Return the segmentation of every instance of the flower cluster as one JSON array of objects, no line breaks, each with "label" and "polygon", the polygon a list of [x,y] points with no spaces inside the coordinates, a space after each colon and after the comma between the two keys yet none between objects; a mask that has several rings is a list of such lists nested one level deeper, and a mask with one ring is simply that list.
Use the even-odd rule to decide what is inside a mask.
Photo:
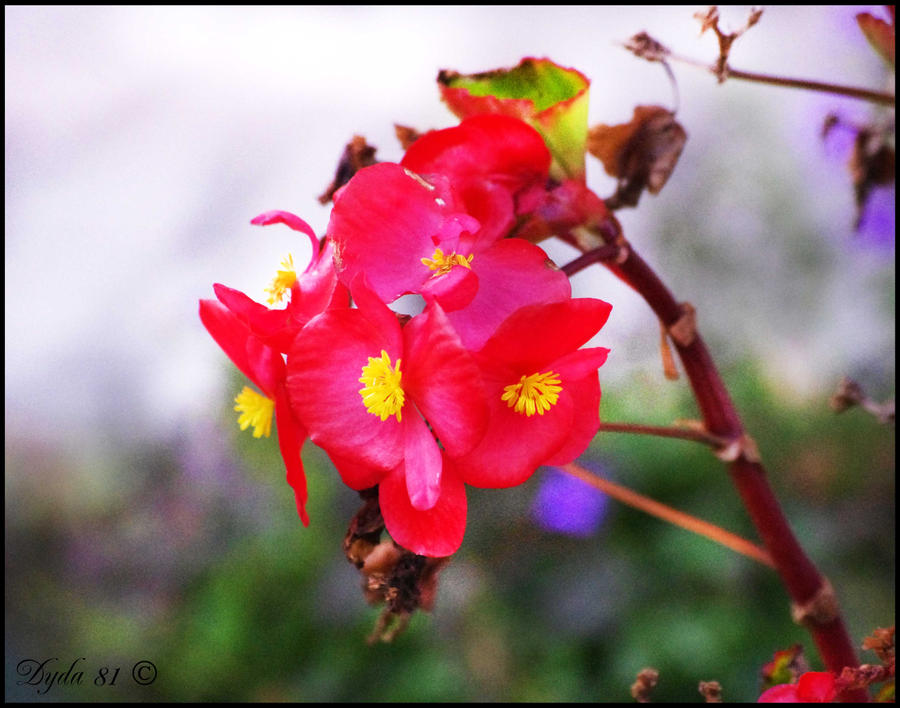
[{"label": "flower cluster", "polygon": [[[527,480],[540,465],[569,463],[585,450],[598,428],[600,392],[597,371],[608,355],[605,348],[582,348],[603,326],[612,308],[600,299],[572,297],[569,281],[537,244],[512,235],[537,219],[545,227],[555,210],[550,154],[540,133],[520,119],[501,115],[477,115],[452,128],[425,133],[410,146],[400,163],[380,163],[361,169],[336,194],[323,245],[304,221],[283,211],[266,212],[252,221],[259,225],[282,223],[306,235],[313,244],[313,258],[301,274],[286,260],[270,289],[270,306],[287,297],[285,309],[273,309],[223,285],[214,285],[217,300],[200,300],[200,316],[210,334],[262,393],[247,388],[236,399],[242,429],[254,425],[254,436],[267,435],[274,413],[280,447],[301,518],[306,523],[306,485],[299,452],[307,437],[327,453],[345,484],[358,491],[376,486],[386,529],[398,544],[421,556],[442,557],[455,553],[463,538],[466,519],[466,485],[493,488],[515,486]],[[413,316],[399,314],[388,306],[408,293],[420,296],[424,308]]]}]

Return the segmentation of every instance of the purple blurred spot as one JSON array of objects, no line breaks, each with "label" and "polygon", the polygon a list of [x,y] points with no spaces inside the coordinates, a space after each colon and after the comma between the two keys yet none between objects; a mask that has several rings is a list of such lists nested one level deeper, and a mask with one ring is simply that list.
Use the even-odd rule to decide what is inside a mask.
[{"label": "purple blurred spot", "polygon": [[895,241],[895,191],[894,186],[874,188],[870,193],[862,215],[858,233],[860,239],[867,244],[884,248],[893,248]]},{"label": "purple blurred spot", "polygon": [[[582,537],[593,535],[598,529],[605,515],[609,502],[607,495],[555,467],[544,467],[542,479],[531,510],[534,521],[547,530]],[[584,465],[594,467],[597,465]]]}]

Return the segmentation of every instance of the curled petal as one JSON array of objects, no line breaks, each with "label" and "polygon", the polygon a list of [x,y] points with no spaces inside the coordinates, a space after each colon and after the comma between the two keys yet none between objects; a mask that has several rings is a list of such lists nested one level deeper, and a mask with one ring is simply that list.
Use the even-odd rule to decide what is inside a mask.
[{"label": "curled petal", "polygon": [[310,240],[312,249],[313,259],[314,261],[319,251],[319,243],[314,231],[304,220],[289,212],[277,210],[272,210],[259,215],[251,220],[251,224],[264,226],[279,223],[286,225],[293,230],[302,232],[308,236]]},{"label": "curled petal", "polygon": [[248,327],[250,331],[268,345],[281,352],[287,352],[300,324],[293,318],[291,309],[271,309],[253,300],[241,291],[219,284],[214,284],[214,290],[218,299]]}]

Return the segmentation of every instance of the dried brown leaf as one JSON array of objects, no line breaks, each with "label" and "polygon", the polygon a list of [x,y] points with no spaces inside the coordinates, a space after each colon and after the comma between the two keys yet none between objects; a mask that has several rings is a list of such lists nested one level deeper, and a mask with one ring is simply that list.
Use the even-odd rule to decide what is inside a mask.
[{"label": "dried brown leaf", "polygon": [[893,67],[895,60],[895,30],[893,19],[890,24],[879,18],[875,17],[867,12],[856,14],[858,25],[873,48]]},{"label": "dried brown leaf", "polygon": [[717,28],[718,26],[719,15],[717,6],[711,6],[706,10],[697,12],[692,16],[701,22],[700,34],[702,35],[706,30]]},{"label": "dried brown leaf", "polygon": [[421,135],[421,133],[415,129],[411,127],[398,124],[394,124],[395,134],[403,150],[406,151]]},{"label": "dried brown leaf", "polygon": [[378,162],[375,158],[376,148],[367,143],[364,137],[357,135],[346,146],[337,166],[333,180],[323,193],[317,200],[324,205],[333,199],[334,194],[339,188],[348,183],[355,173],[364,167],[372,165]]},{"label": "dried brown leaf", "polygon": [[656,195],[664,186],[676,165],[687,138],[687,134],[683,127],[675,120],[674,113],[661,106],[637,106],[629,123],[610,126],[602,124],[590,128],[587,144],[588,151],[600,160],[608,174],[618,179],[617,191],[607,202],[607,206],[613,209],[623,206],[636,206],[644,189]]}]

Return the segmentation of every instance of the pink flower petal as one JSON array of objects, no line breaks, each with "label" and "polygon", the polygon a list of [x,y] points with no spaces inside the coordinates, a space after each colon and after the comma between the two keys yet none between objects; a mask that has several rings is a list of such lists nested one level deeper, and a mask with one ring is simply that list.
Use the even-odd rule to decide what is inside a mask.
[{"label": "pink flower petal", "polygon": [[599,429],[599,406],[601,394],[596,371],[581,379],[563,379],[567,393],[573,400],[573,415],[571,425],[562,445],[541,464],[550,465],[562,465],[573,461],[587,449]]},{"label": "pink flower petal", "polygon": [[219,302],[212,300],[201,300],[199,311],[201,320],[212,337],[236,366],[246,376],[267,396],[274,399],[274,392],[277,385],[284,377],[284,362],[279,353],[261,342],[241,319]]},{"label": "pink flower petal", "polygon": [[402,425],[393,415],[384,420],[366,409],[359,391],[364,386],[359,380],[370,358],[380,358],[382,351],[386,351],[393,363],[402,358],[402,342],[399,324],[393,319],[393,332],[376,325],[359,309],[328,310],[310,321],[298,335],[288,356],[287,388],[292,408],[300,421],[309,431],[310,439],[328,452],[355,464],[387,470],[396,466],[403,456]]},{"label": "pink flower petal", "polygon": [[420,291],[426,300],[436,300],[445,311],[458,310],[470,304],[477,292],[479,285],[478,278],[472,269],[456,265],[446,274],[430,278],[421,286]]},{"label": "pink flower petal", "polygon": [[300,325],[294,318],[290,309],[271,309],[253,300],[242,292],[220,284],[214,284],[214,290],[219,301],[240,318],[243,323],[247,325],[252,333],[257,336],[266,344],[281,352],[287,352]]},{"label": "pink flower petal", "polygon": [[414,410],[409,410],[403,421],[404,457],[404,470],[410,502],[417,511],[426,511],[436,504],[439,496],[442,467],[442,456],[439,447],[424,421]]},{"label": "pink flower petal", "polygon": [[307,486],[301,455],[302,446],[306,438],[306,431],[294,417],[289,404],[285,387],[280,385],[276,390],[275,405],[275,414],[279,448],[286,467],[286,478],[288,483],[294,491],[297,510],[304,526],[309,526],[309,518],[305,508],[306,502],[308,497]]},{"label": "pink flower petal", "polygon": [[479,115],[468,118],[455,127],[429,132],[422,136],[409,147],[401,164],[421,174],[439,173],[450,176],[452,182],[475,178],[486,178],[504,182],[511,192],[533,182],[546,180],[550,168],[551,157],[540,134],[532,127],[518,119],[499,115]]},{"label": "pink flower petal", "polygon": [[467,506],[464,484],[454,472],[453,467],[445,457],[440,492],[437,503],[426,511],[417,510],[411,504],[402,464],[392,471],[379,485],[379,502],[387,531],[396,542],[416,554],[433,557],[448,557],[457,551],[463,540],[465,529]]},{"label": "pink flower petal", "polygon": [[479,353],[479,360],[489,364],[493,361],[514,367],[519,370],[530,373],[563,357],[584,344],[605,324],[612,307],[608,303],[592,298],[574,298],[567,301],[525,306],[516,311],[504,321]]},{"label": "pink flower petal", "polygon": [[471,354],[464,349],[446,314],[437,304],[431,304],[425,311],[408,322],[403,331],[405,356],[408,366],[404,386],[450,456],[458,456],[472,449],[483,436],[487,423],[487,407],[484,400],[479,370]]},{"label": "pink flower petal", "polygon": [[343,458],[333,453],[328,453],[329,457],[337,470],[343,482],[352,489],[359,491],[370,488],[380,483],[387,473],[384,469],[373,467]]},{"label": "pink flower petal", "polygon": [[835,676],[829,672],[815,672],[811,671],[805,673],[800,676],[797,682],[797,693],[799,698],[805,702],[831,702],[836,696]]},{"label": "pink flower petal", "polygon": [[768,689],[761,694],[757,702],[795,703],[802,702],[797,695],[797,686],[794,684],[779,684]]},{"label": "pink flower petal", "polygon": [[568,382],[564,381],[557,402],[545,414],[528,416],[518,413],[501,399],[504,386],[516,382],[514,378],[500,381],[487,380],[485,385],[489,414],[488,427],[480,443],[471,452],[457,459],[457,465],[464,482],[477,487],[500,488],[515,486],[524,482],[557,450],[563,445],[573,425],[574,405],[576,400],[568,389]]},{"label": "pink flower petal", "polygon": [[[435,248],[445,244],[447,254],[455,249],[460,231],[472,219],[462,214],[463,220],[452,221],[453,214],[443,199],[437,196],[435,188],[410,171],[391,163],[381,163],[360,170],[346,186],[334,205],[328,228],[328,234],[335,244],[335,264],[338,276],[344,284],[349,284],[358,273],[365,272],[371,287],[384,302],[390,302],[406,292],[415,292],[433,273],[421,260],[433,257]],[[449,220],[452,224],[448,233],[446,224]]]},{"label": "pink flower petal", "polygon": [[475,254],[470,267],[478,277],[478,292],[466,308],[447,313],[467,349],[479,351],[508,317],[521,308],[530,305],[568,301],[572,292],[568,278],[549,259],[540,247],[519,239],[502,239],[486,250]]}]

